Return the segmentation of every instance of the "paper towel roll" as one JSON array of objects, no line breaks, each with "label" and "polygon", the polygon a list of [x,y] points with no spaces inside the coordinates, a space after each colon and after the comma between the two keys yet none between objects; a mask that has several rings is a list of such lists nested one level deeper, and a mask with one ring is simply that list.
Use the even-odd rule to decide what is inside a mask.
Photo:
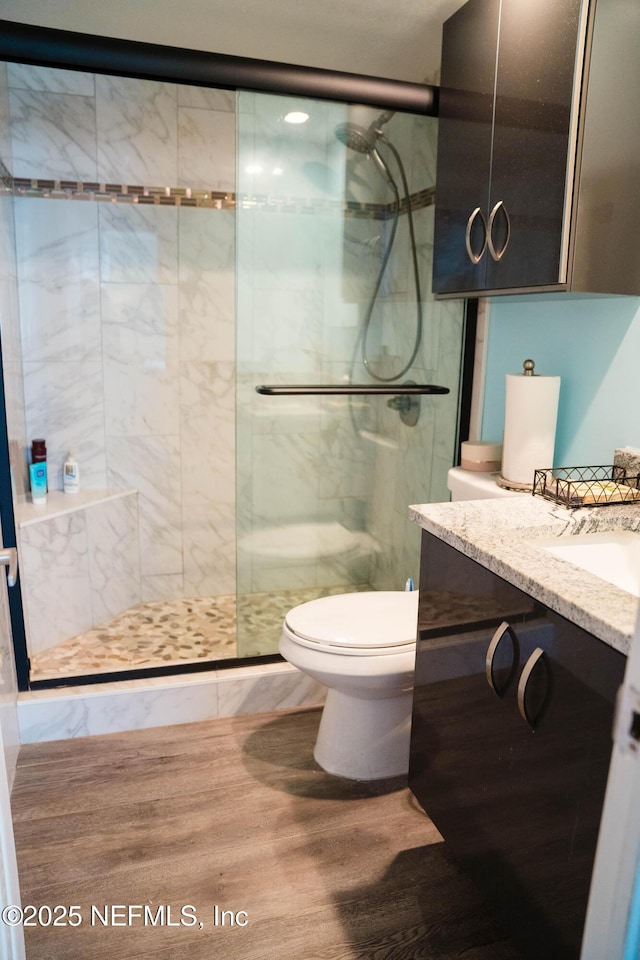
[{"label": "paper towel roll", "polygon": [[516,375],[506,374],[506,402],[502,465],[502,475],[505,480],[517,484],[533,485],[535,469],[551,467],[553,463],[560,383],[560,376]]}]

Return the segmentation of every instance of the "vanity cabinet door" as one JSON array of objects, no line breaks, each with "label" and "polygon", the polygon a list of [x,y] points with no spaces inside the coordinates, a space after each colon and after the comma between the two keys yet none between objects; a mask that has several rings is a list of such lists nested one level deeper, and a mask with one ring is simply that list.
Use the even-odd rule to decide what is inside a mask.
[{"label": "vanity cabinet door", "polygon": [[447,294],[556,285],[566,280],[566,248],[573,180],[571,175],[576,142],[570,136],[572,104],[579,94],[581,77],[574,80],[582,0],[470,0],[444,24],[437,163],[433,287],[435,293]]},{"label": "vanity cabinet door", "polygon": [[[578,957],[609,762],[614,697],[624,671],[625,657],[540,605],[480,565],[425,532],[423,542],[410,775],[411,788],[444,837],[450,851],[478,885],[524,957],[567,960]],[[491,675],[499,696],[488,682],[486,659],[492,638],[503,622],[509,623],[498,645]]]}]

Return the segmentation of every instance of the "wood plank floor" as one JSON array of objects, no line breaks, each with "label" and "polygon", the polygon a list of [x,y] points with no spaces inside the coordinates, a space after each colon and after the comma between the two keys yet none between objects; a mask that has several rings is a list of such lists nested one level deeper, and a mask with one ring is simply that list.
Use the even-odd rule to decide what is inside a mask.
[{"label": "wood plank floor", "polygon": [[[12,801],[23,905],[78,905],[83,920],[79,926],[38,926],[25,930],[28,960],[280,960],[499,960],[518,960],[518,955],[467,880],[448,859],[440,836],[401,780],[365,784],[333,778],[319,769],[311,757],[320,715],[318,710],[300,709],[22,747]],[[116,908],[104,926],[105,906]],[[140,907],[129,918],[127,906]]]}]

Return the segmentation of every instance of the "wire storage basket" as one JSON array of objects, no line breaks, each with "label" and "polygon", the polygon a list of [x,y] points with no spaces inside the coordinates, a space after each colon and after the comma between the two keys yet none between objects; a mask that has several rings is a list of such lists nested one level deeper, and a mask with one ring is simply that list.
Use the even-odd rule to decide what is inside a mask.
[{"label": "wire storage basket", "polygon": [[566,507],[592,506],[625,503],[634,501],[640,503],[640,475],[628,476],[625,468],[615,465],[601,465],[599,466],[564,467],[534,470],[533,495],[538,495]]}]

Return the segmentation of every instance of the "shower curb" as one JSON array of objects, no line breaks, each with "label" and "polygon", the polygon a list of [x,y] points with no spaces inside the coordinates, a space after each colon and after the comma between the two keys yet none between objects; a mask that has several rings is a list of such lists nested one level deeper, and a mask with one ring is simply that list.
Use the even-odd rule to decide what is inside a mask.
[{"label": "shower curb", "polygon": [[121,732],[294,707],[322,705],[326,689],[287,663],[269,663],[194,674],[24,692],[18,695],[18,721],[21,744]]}]

